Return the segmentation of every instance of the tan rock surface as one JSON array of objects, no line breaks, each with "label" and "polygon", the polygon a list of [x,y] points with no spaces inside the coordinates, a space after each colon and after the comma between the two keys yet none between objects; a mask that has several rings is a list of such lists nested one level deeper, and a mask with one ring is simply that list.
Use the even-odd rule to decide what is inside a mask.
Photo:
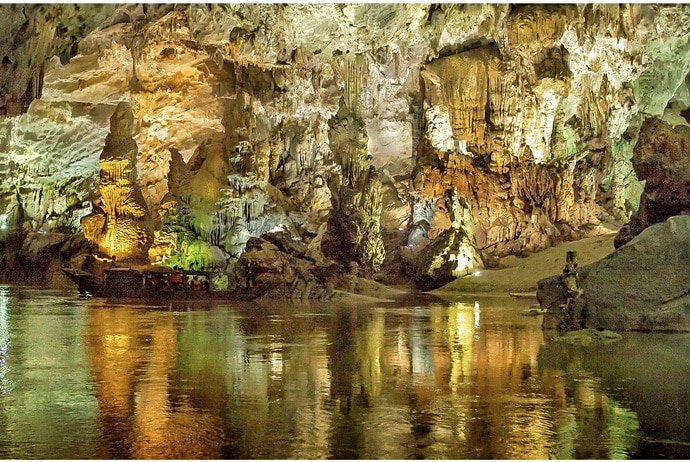
[{"label": "tan rock surface", "polygon": [[538,300],[547,311],[544,316],[543,327],[550,329],[578,330],[584,328],[620,330],[667,331],[690,331],[690,274],[687,270],[690,242],[690,216],[674,216],[664,222],[651,225],[629,242],[605,258],[588,265],[582,265],[578,268],[575,281],[571,278],[565,279],[559,275],[539,281]]},{"label": "tan rock surface", "polygon": [[456,280],[432,292],[437,293],[457,292],[462,293],[536,293],[538,281],[547,277],[560,274],[563,270],[566,262],[566,251],[577,251],[577,262],[582,266],[604,258],[615,250],[613,244],[615,233],[610,233],[599,236],[561,244],[542,251],[530,254],[524,257],[510,256],[501,259],[500,268],[482,270],[477,274],[464,277]]}]

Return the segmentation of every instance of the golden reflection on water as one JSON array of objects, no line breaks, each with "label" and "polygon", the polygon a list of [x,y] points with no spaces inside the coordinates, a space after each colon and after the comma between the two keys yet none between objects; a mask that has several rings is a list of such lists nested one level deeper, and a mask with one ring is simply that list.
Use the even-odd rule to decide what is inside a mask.
[{"label": "golden reflection on water", "polygon": [[10,346],[9,321],[8,316],[8,296],[9,288],[0,286],[0,394],[10,393],[11,387],[11,382],[7,379],[8,365],[7,367],[8,354]]},{"label": "golden reflection on water", "polygon": [[539,319],[518,316],[516,308],[495,303],[471,302],[433,303],[400,308],[389,306],[288,305],[280,306],[235,305],[188,312],[175,312],[93,306],[86,312],[85,344],[95,381],[99,426],[108,446],[108,457],[146,459],[168,458],[181,459],[217,458],[269,459],[397,459],[420,458],[453,459],[537,459],[585,457],[628,457],[635,448],[637,421],[633,412],[607,395],[599,382],[576,362],[564,369],[539,364],[540,355],[559,355],[546,350]]},{"label": "golden reflection on water", "polygon": [[[172,318],[168,313],[154,313],[146,318],[131,310],[105,309],[90,310],[87,331],[88,346],[97,383],[98,416],[113,457],[138,459],[171,458],[193,459],[204,458],[218,458],[220,454],[221,435],[216,430],[218,418],[197,413],[195,408],[188,403],[183,403],[174,411],[170,405],[170,377],[178,352],[177,337]],[[215,439],[208,436],[215,435]]]}]

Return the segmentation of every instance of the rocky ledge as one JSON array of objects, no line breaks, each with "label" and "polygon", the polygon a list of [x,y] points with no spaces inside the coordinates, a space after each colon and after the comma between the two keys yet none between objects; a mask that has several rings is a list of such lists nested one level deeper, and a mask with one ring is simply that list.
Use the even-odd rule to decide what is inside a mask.
[{"label": "rocky ledge", "polygon": [[569,263],[561,275],[553,276],[539,281],[537,296],[542,307],[547,309],[542,326],[547,329],[577,330],[587,328],[594,329],[656,331],[690,331],[690,273],[686,270],[690,256],[690,216],[674,216],[664,222],[648,227],[632,240],[604,259],[580,268],[573,262]]}]

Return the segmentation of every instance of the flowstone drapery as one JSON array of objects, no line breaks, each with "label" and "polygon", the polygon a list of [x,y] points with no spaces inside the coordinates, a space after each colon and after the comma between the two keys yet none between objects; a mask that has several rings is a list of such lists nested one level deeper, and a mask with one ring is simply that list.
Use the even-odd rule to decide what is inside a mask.
[{"label": "flowstone drapery", "polygon": [[99,250],[120,260],[147,260],[153,234],[151,218],[137,182],[137,169],[138,147],[132,136],[134,132],[134,121],[131,108],[128,103],[120,103],[111,118],[111,130],[105,140],[105,145],[100,157],[101,167],[99,189],[101,197],[94,202],[92,213],[84,217],[81,222],[85,237],[99,246]]}]

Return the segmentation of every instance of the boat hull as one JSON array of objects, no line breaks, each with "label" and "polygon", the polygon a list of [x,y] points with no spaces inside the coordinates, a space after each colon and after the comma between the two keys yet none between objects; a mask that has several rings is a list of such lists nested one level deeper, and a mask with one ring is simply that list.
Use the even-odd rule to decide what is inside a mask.
[{"label": "boat hull", "polygon": [[116,287],[97,281],[90,273],[70,268],[63,268],[63,272],[76,284],[81,294],[102,298],[152,300],[177,300],[181,301],[194,300],[251,300],[263,295],[255,289],[220,290],[216,289],[192,290],[154,289],[135,287]]}]

